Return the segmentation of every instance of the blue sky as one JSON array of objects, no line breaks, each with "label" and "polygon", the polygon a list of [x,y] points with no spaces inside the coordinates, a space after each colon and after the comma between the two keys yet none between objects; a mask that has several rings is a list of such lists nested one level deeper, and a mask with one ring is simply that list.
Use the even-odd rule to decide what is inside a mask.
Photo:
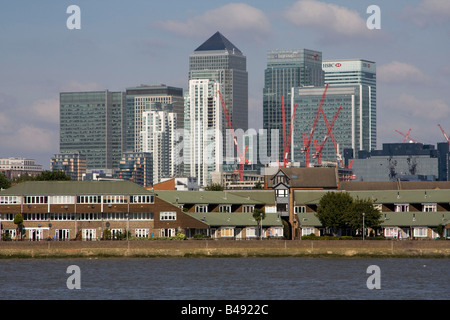
[{"label": "blue sky", "polygon": [[[59,151],[59,91],[104,90],[119,91],[136,85],[161,83],[187,88],[188,56],[212,34],[219,30],[247,56],[247,68],[249,75],[249,109],[251,113],[249,127],[262,128],[262,94],[267,50],[304,48],[322,51],[324,59],[365,59],[377,62],[377,95],[378,145],[389,142],[402,142],[403,138],[393,130],[407,132],[411,127],[411,137],[421,142],[434,144],[444,140],[438,122],[450,135],[450,0],[372,0],[368,1],[286,0],[276,1],[258,0],[237,2],[196,0],[188,1],[171,0],[159,1],[87,1],[83,0],[57,1],[41,0],[2,1],[0,15],[0,157],[30,157],[48,169],[50,156]],[[74,4],[81,8],[81,30],[70,30],[66,27],[67,7]],[[369,5],[378,5],[381,10],[381,30],[369,30],[365,24],[370,15],[366,11]]]}]

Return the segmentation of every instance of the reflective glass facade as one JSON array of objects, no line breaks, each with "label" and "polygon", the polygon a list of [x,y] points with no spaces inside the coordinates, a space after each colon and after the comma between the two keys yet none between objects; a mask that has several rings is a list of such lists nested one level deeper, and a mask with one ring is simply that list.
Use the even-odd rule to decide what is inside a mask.
[{"label": "reflective glass facade", "polygon": [[66,92],[60,93],[60,153],[80,153],[86,156],[86,169],[97,169],[101,168],[112,169],[117,169],[122,155],[123,130],[122,132],[125,97],[124,92],[111,92],[107,91],[83,92]]},{"label": "reflective glass facade", "polygon": [[[285,105],[285,128],[288,135],[291,116],[290,104],[291,96],[291,90],[293,87],[314,86],[324,86],[324,73],[322,69],[322,52],[304,49],[297,49],[295,50],[277,50],[269,51],[267,55],[267,67],[265,70],[265,80],[263,92],[263,128],[270,130],[278,130],[279,135],[279,160],[282,161],[283,138],[282,111],[282,97],[284,97]],[[271,140],[269,134],[267,146],[271,146]],[[268,150],[266,154],[271,154]]]},{"label": "reflective glass facade", "polygon": [[[343,156],[344,149],[351,148],[356,151],[363,150],[370,151],[370,139],[369,141],[370,131],[369,121],[370,107],[369,109],[370,102],[369,87],[360,85],[358,86],[328,87],[322,108],[330,125],[340,106],[343,106],[334,124],[332,131],[338,149],[337,153],[330,135],[323,147],[321,155],[322,163],[325,161],[331,161],[336,162],[338,159],[338,153]],[[304,132],[309,139],[314,121],[325,87],[305,88],[292,88],[292,106],[298,103],[294,124],[292,140],[291,152],[293,156],[293,161],[303,163],[305,160],[303,136]],[[315,138],[320,146],[327,133],[327,127],[322,114],[320,114],[317,123],[310,145],[311,163],[315,163],[312,157],[315,151],[314,142]]]}]

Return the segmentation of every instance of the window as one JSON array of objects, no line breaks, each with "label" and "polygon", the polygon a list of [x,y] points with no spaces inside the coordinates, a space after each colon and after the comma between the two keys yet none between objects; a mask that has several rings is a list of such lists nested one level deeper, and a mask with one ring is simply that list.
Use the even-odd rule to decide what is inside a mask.
[{"label": "window", "polygon": [[152,195],[136,195],[130,197],[130,203],[154,203],[154,196]]},{"label": "window", "polygon": [[276,192],[276,196],[279,197],[288,197],[289,193],[289,190],[287,189],[277,189]]},{"label": "window", "polygon": [[433,203],[434,204],[423,204],[423,212],[437,212],[437,204]]},{"label": "window", "polygon": [[395,207],[395,212],[409,212],[409,204],[397,204]]},{"label": "window", "polygon": [[149,233],[149,229],[145,228],[141,228],[143,229],[135,229],[135,236],[138,238],[148,238]]},{"label": "window", "polygon": [[220,205],[219,210],[219,212],[231,212],[231,205]]},{"label": "window", "polygon": [[234,229],[232,228],[222,228],[221,231],[221,237],[233,237],[234,235]]},{"label": "window", "polygon": [[77,199],[77,203],[82,204],[96,204],[101,203],[101,196],[78,196]]},{"label": "window", "polygon": [[208,206],[206,205],[196,205],[195,210],[195,212],[200,212],[200,213],[204,212],[208,212]]},{"label": "window", "polygon": [[103,199],[103,203],[119,204],[122,203],[128,203],[128,200],[126,196],[104,196]]},{"label": "window", "polygon": [[69,229],[56,229],[55,232],[55,236],[56,240],[69,240]]},{"label": "window", "polygon": [[28,196],[24,197],[24,203],[27,204],[44,204],[48,203],[48,197],[46,196]]},{"label": "window", "polygon": [[160,215],[160,220],[163,221],[175,221],[176,219],[176,212],[161,212]]},{"label": "window", "polygon": [[152,220],[154,219],[153,214],[153,212],[137,212],[133,213],[129,213],[129,219],[132,220]]},{"label": "window", "polygon": [[0,199],[0,204],[20,204],[20,198],[16,196],[1,196]]},{"label": "window", "polygon": [[246,230],[246,237],[256,237],[257,235],[256,231],[256,227],[247,227]]},{"label": "window", "polygon": [[413,233],[414,237],[427,237],[427,227],[416,227],[413,229]]},{"label": "window", "polygon": [[294,208],[294,212],[297,214],[301,213],[305,213],[306,211],[306,206],[295,206]]},{"label": "window", "polygon": [[242,207],[242,211],[248,213],[253,213],[255,208],[255,206],[253,205],[243,205]]},{"label": "window", "polygon": [[314,227],[302,227],[302,236],[304,235],[308,235],[316,233],[314,232],[315,230],[314,231],[315,228]]},{"label": "window", "polygon": [[176,235],[175,229],[173,228],[170,228],[166,229],[161,229],[161,236],[164,237],[172,237]]},{"label": "window", "polygon": [[384,233],[385,237],[392,237],[396,238],[400,235],[399,234],[400,229],[396,227],[388,227],[384,229]]}]

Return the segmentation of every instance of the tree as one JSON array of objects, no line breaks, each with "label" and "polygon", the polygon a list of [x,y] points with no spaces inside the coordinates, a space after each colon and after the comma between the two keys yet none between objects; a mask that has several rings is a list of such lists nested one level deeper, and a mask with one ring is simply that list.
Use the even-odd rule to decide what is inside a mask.
[{"label": "tree", "polygon": [[206,191],[223,191],[224,189],[224,188],[221,184],[217,183],[214,183],[210,185],[205,188]]},{"label": "tree", "polygon": [[[20,239],[22,240],[23,232],[23,219],[22,214],[19,213],[15,215],[14,220],[14,224],[18,225],[17,226],[17,235],[21,234],[20,235]],[[16,239],[17,241],[17,236]]]},{"label": "tree", "polygon": [[257,181],[254,186],[253,189],[262,189],[264,188],[261,182],[259,181]]},{"label": "tree", "polygon": [[35,176],[34,180],[37,181],[68,181],[72,180],[71,177],[62,171],[53,171],[45,170],[47,171],[43,171],[40,175]]},{"label": "tree", "polygon": [[11,186],[11,182],[8,179],[5,174],[1,173],[0,174],[0,189],[7,189]]},{"label": "tree", "polygon": [[381,212],[373,207],[373,200],[367,199],[360,199],[358,198],[353,200],[353,202],[348,210],[344,214],[344,219],[348,227],[353,231],[360,230],[363,232],[363,212],[364,214],[364,228],[372,228],[380,226],[381,222]]},{"label": "tree", "polygon": [[327,192],[321,199],[318,206],[317,210],[316,215],[323,227],[330,228],[333,234],[336,235],[338,230],[345,227],[345,222],[344,217],[352,204],[353,200],[349,193],[345,192]]},{"label": "tree", "polygon": [[[252,215],[253,217],[256,221],[258,225],[258,227],[259,233],[261,229],[262,220],[264,220],[266,216],[266,214],[264,210],[263,209],[255,208],[253,213]],[[261,233],[260,232],[260,237],[261,237]]]}]

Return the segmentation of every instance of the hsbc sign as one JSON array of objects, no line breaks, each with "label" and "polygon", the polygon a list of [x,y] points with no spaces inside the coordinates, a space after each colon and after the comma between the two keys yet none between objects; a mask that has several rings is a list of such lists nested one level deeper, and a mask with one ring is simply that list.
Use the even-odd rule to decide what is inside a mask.
[{"label": "hsbc sign", "polygon": [[340,63],[323,63],[322,66],[324,68],[334,68],[334,67],[338,68],[342,66],[342,64]]}]

